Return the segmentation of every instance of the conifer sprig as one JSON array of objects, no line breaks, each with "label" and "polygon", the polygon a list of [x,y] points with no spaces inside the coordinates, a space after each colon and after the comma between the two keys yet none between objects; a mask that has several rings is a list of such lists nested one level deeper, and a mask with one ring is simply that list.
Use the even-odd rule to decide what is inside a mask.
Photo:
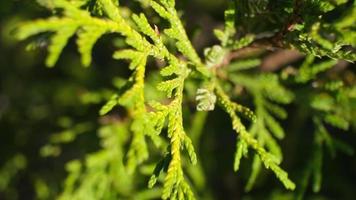
[{"label": "conifer sprig", "polygon": [[[289,179],[287,174],[284,170],[279,167],[279,160],[273,155],[267,152],[252,135],[248,132],[238,116],[237,117],[236,110],[234,104],[225,93],[221,87],[217,85],[216,89],[216,93],[218,97],[221,106],[229,115],[232,121],[232,126],[234,130],[238,133],[238,139],[243,142],[238,142],[236,157],[235,159],[240,159],[242,154],[247,151],[248,147],[252,148],[258,155],[262,162],[266,168],[270,168],[275,174],[279,180],[283,183],[286,188],[293,190],[295,189],[295,184]],[[235,160],[235,169],[238,169],[238,165],[236,163],[240,162]]]},{"label": "conifer sprig", "polygon": [[[249,131],[250,134],[258,139],[260,145],[266,147],[275,157],[279,164],[282,160],[282,153],[281,148],[274,138],[283,139],[285,135],[284,130],[276,118],[286,119],[286,111],[276,103],[287,104],[293,100],[293,94],[282,86],[279,82],[278,77],[272,74],[254,75],[255,76],[242,74],[239,75],[230,75],[230,78],[234,83],[244,87],[247,91],[251,93],[253,97],[256,110],[257,121],[251,127]],[[255,155],[252,164],[252,173],[246,186],[246,191],[250,191],[261,169],[261,162],[258,156]],[[238,147],[237,152],[242,147]],[[241,155],[237,153],[238,158]]]},{"label": "conifer sprig", "polygon": [[[186,97],[184,89],[187,81],[193,74],[199,78],[195,100],[199,111],[213,111],[216,103],[230,116],[233,130],[238,134],[234,165],[235,172],[239,169],[241,159],[252,149],[255,153],[252,166],[252,173],[246,187],[247,191],[251,189],[262,166],[270,168],[287,189],[294,190],[295,186],[286,173],[279,165],[282,160],[282,153],[276,139],[281,139],[286,135],[277,118],[283,119],[288,116],[281,104],[290,104],[294,96],[280,81],[278,75],[270,73],[256,73],[252,75],[241,71],[253,69],[261,64],[261,58],[250,58],[235,61],[240,52],[250,48],[261,48],[265,50],[272,50],[276,48],[295,48],[308,54],[303,64],[296,72],[295,83],[304,86],[335,65],[337,61],[331,60],[315,63],[317,57],[326,56],[335,59],[355,60],[355,41],[354,26],[355,5],[349,9],[333,23],[323,19],[326,14],[344,5],[346,1],[308,1],[290,0],[273,8],[271,1],[247,1],[239,0],[229,1],[229,6],[225,13],[225,28],[213,31],[221,43],[205,49],[202,60],[191,43],[175,6],[175,0],[149,0],[141,5],[149,6],[163,19],[167,21],[169,27],[160,32],[159,27],[151,23],[144,13],[124,15],[118,1],[110,0],[99,0],[91,2],[95,5],[95,11],[88,7],[89,0],[39,0],[39,3],[54,12],[54,16],[21,24],[17,32],[17,37],[22,40],[43,33],[51,33],[46,65],[53,68],[70,38],[77,34],[77,42],[82,64],[88,67],[92,62],[92,51],[97,40],[107,33],[112,33],[125,39],[126,47],[115,51],[112,58],[128,60],[132,74],[126,81],[125,90],[114,94],[98,113],[105,115],[119,105],[125,107],[130,118],[130,125],[124,127],[121,123],[105,126],[99,131],[103,149],[87,156],[84,162],[74,161],[68,164],[69,175],[65,183],[65,189],[61,197],[65,199],[85,199],[89,196],[99,199],[110,199],[118,196],[110,196],[108,190],[116,185],[122,198],[139,198],[128,194],[133,186],[133,173],[141,173],[137,169],[150,159],[149,145],[146,141],[146,136],[150,137],[164,157],[158,163],[148,183],[150,189],[158,182],[162,182],[163,186],[160,190],[162,199],[196,199],[185,171],[184,160],[186,155],[193,165],[198,162],[193,143],[185,130],[183,122],[183,107]],[[353,88],[343,88],[343,83],[337,81],[323,84],[323,88],[306,89],[311,92],[309,109],[315,111],[314,121],[317,134],[315,141],[317,149],[313,158],[316,168],[312,169],[316,184],[315,191],[320,189],[321,177],[319,173],[321,166],[321,147],[324,143],[331,149],[331,142],[323,122],[345,130],[348,129],[352,113],[346,111],[349,107],[335,106],[339,103],[349,106]],[[147,63],[149,58],[157,59],[165,65],[159,72],[163,80],[156,85],[156,89],[167,94],[165,99],[150,101],[145,97]],[[220,78],[227,82],[243,87],[252,96],[255,108],[255,113],[250,109],[232,101],[230,96],[226,94],[220,82]],[[280,30],[268,30],[264,25],[249,33],[250,27],[240,28],[245,23],[234,19],[247,17],[251,21],[269,13],[275,13],[267,18],[272,20],[266,24],[280,27]],[[166,43],[165,36],[175,43],[173,48],[185,57],[174,54],[172,49]],[[129,188],[122,187],[114,178],[130,180]],[[241,120],[240,114],[253,122],[248,130]],[[272,37],[266,37],[259,30],[273,32]],[[109,172],[118,176],[110,178],[104,174]],[[219,72],[229,72],[223,78]],[[161,172],[166,175],[163,179],[159,177]],[[258,21],[250,26],[260,25]],[[276,11],[280,12],[281,16],[275,15]],[[308,15],[314,12],[319,16]],[[273,10],[267,12],[268,7]],[[167,131],[167,138],[163,133]],[[129,145],[127,153],[125,147]]]}]

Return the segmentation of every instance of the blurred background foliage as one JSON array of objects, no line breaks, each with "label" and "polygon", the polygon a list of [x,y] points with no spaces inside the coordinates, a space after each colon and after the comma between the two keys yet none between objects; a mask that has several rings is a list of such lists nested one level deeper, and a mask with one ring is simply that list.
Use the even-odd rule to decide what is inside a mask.
[{"label": "blurred background foliage", "polygon": [[[52,199],[62,193],[63,181],[67,176],[66,168],[71,167],[74,171],[78,163],[73,162],[66,166],[67,162],[100,150],[106,129],[119,129],[126,120],[123,110],[119,109],[105,117],[99,117],[98,111],[120,84],[120,79],[128,77],[130,73],[127,68],[126,63],[112,60],[111,56],[116,46],[122,45],[120,39],[115,39],[114,45],[109,34],[95,45],[92,67],[82,68],[73,40],[66,48],[55,68],[51,69],[44,66],[46,40],[37,39],[36,44],[40,48],[35,51],[25,51],[32,46],[24,42],[20,43],[13,38],[13,29],[17,22],[35,18],[48,16],[49,12],[31,0],[2,0],[0,4],[0,169],[0,199]],[[273,176],[267,176],[271,172],[265,173],[258,177],[255,188],[247,194],[244,189],[250,172],[251,155],[247,162],[242,162],[241,170],[236,174],[232,170],[235,141],[231,128],[230,121],[219,108],[209,115],[193,112],[195,106],[187,104],[185,118],[187,129],[192,131],[192,139],[198,150],[202,170],[190,169],[202,199],[294,199],[294,193],[285,191]],[[296,103],[286,107],[290,116],[282,124],[287,136],[281,143],[284,156],[283,167],[290,173],[291,179],[296,181],[305,174],[306,163],[313,146],[313,120],[308,118],[308,111]],[[314,194],[311,188],[306,191],[305,199],[354,199],[356,195],[356,158],[351,154],[338,153],[336,157],[325,154],[322,168],[323,182],[320,193]],[[223,14],[227,2],[223,0],[179,0],[179,6],[184,12],[184,19],[187,23],[187,30],[199,52],[202,53],[204,47],[209,46],[217,42],[213,35],[212,29],[223,25]],[[350,147],[356,147],[356,119],[353,119],[350,130],[345,132],[331,127],[326,127],[333,137],[347,142]],[[341,70],[344,77],[354,84],[356,67],[352,64],[345,64]],[[127,182],[125,193],[134,191],[130,186],[130,180],[145,184],[149,179],[131,180],[132,177],[119,177]],[[138,194],[135,199],[143,199],[142,196],[159,196],[159,192],[152,190],[150,194]],[[152,166],[140,169],[143,173],[150,174]],[[248,98],[240,98],[247,105],[252,104]],[[147,87],[147,95],[156,96]],[[154,82],[157,78],[153,75],[148,78]],[[139,6],[133,1],[131,7]],[[297,102],[307,100],[297,98]],[[123,135],[122,141],[128,140]],[[189,82],[186,89],[189,93]],[[201,131],[205,135],[200,138]],[[193,102],[194,94],[190,96]],[[300,61],[293,63],[299,65]]]}]

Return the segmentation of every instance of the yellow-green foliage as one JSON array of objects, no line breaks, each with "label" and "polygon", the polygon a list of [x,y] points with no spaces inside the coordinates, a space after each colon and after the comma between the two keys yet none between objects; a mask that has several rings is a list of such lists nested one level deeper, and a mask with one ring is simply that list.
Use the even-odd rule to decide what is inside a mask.
[{"label": "yellow-green foliage", "polygon": [[[280,161],[276,156],[272,154],[267,152],[260,144],[246,129],[237,115],[238,110],[236,108],[236,104],[232,102],[225,93],[221,87],[217,87],[217,94],[221,105],[224,110],[228,113],[232,120],[232,126],[235,131],[239,134],[239,140],[242,141],[237,143],[237,150],[235,160],[235,170],[239,169],[238,164],[243,154],[246,154],[247,148],[249,147],[255,150],[262,162],[266,168],[270,168],[276,175],[279,180],[283,183],[286,188],[290,189],[294,189],[295,185],[288,177],[287,173],[281,169],[278,165],[279,165]],[[247,110],[244,114],[251,118],[252,117]]]},{"label": "yellow-green foliage", "polygon": [[[132,194],[135,175],[143,165],[151,161],[150,148],[157,148],[161,153],[161,159],[155,160],[156,166],[148,183],[148,188],[153,188],[157,182],[162,182],[158,191],[162,199],[195,199],[194,189],[185,170],[189,164],[183,161],[188,157],[191,164],[195,165],[198,161],[193,142],[185,129],[183,121],[183,106],[185,98],[185,84],[188,79],[198,76],[201,82],[196,94],[197,111],[214,111],[216,101],[231,119],[233,129],[238,135],[234,165],[235,172],[239,169],[241,158],[247,155],[249,148],[254,151],[251,177],[245,189],[251,190],[262,165],[271,170],[287,189],[294,190],[296,185],[288,178],[288,174],[279,166],[283,158],[281,149],[276,139],[284,139],[285,132],[277,119],[284,119],[288,116],[281,105],[291,103],[295,96],[280,83],[279,75],[270,73],[256,73],[252,75],[241,70],[249,70],[261,64],[261,60],[257,58],[248,58],[228,63],[227,77],[233,84],[243,87],[252,98],[255,111],[232,101],[225,87],[227,81],[220,80],[219,68],[231,51],[239,50],[250,45],[257,40],[254,34],[241,35],[236,39],[235,17],[236,11],[233,2],[225,13],[226,21],[224,30],[215,30],[215,34],[221,43],[205,49],[205,58],[201,59],[191,43],[175,6],[175,0],[146,1],[141,4],[151,7],[161,19],[169,23],[168,28],[162,30],[147,19],[144,13],[124,15],[122,6],[112,0],[100,0],[94,1],[99,12],[91,13],[86,6],[87,0],[40,0],[40,4],[53,11],[53,17],[26,22],[20,25],[17,31],[17,38],[22,39],[50,31],[51,36],[46,63],[50,68],[55,65],[64,47],[72,36],[77,35],[77,44],[83,66],[91,65],[91,55],[93,47],[99,38],[108,33],[123,37],[127,46],[114,52],[113,58],[128,61],[132,74],[125,84],[124,90],[113,95],[98,113],[104,116],[117,106],[124,106],[130,118],[128,127],[120,123],[103,126],[99,131],[103,150],[87,155],[84,161],[76,160],[68,163],[67,168],[69,173],[60,199],[111,199],[119,197],[123,198],[140,199],[144,194]],[[349,60],[356,60],[352,52],[339,50],[348,43],[354,44],[355,35],[344,35],[338,40],[333,42],[325,39],[319,33],[331,25],[326,23],[296,25],[295,32],[301,35],[294,41],[286,40],[289,44],[309,54],[293,79],[299,84],[306,83],[336,64],[335,59],[314,64],[315,56],[326,55],[333,58],[343,58]],[[314,96],[310,107],[321,112],[315,121],[319,132],[323,133],[324,140],[328,142],[322,121],[344,129],[348,128],[348,120],[341,113],[346,109],[333,106],[338,101],[347,101],[345,96],[350,95],[350,90],[337,90],[343,83],[334,82],[324,85],[331,91],[338,91],[341,98],[335,98],[321,92],[319,96]],[[151,101],[145,97],[145,89],[147,82],[147,63],[151,57],[166,65],[159,70],[163,80],[156,85],[156,90],[164,93],[167,97],[158,101]],[[353,7],[338,21],[333,32],[340,32],[354,26],[352,19],[356,12]],[[69,139],[60,143],[70,142],[79,131],[69,132]],[[320,4],[323,10],[333,9],[334,4]],[[242,123],[241,116],[251,120],[251,127]],[[167,38],[175,43],[173,49],[166,44]],[[146,140],[147,136],[153,141],[156,147],[152,147]],[[315,172],[316,182],[320,182],[320,176]],[[44,153],[48,152],[52,149],[46,146]],[[105,176],[106,173],[115,174],[114,177]],[[125,153],[125,145],[130,146]],[[318,153],[314,156],[320,160]],[[164,174],[164,178],[160,178],[160,174]],[[315,190],[320,188],[318,183]],[[319,163],[316,170],[320,169]]]},{"label": "yellow-green foliage", "polygon": [[[263,74],[255,76],[241,75],[231,75],[230,78],[235,83],[244,87],[252,94],[256,110],[257,121],[251,127],[249,132],[258,139],[259,143],[267,148],[275,158],[278,163],[282,161],[282,152],[280,147],[274,137],[278,139],[283,139],[285,136],[284,130],[275,118],[276,117],[283,119],[287,117],[286,111],[281,107],[277,103],[283,104],[287,104],[291,102],[293,98],[292,93],[284,88],[279,82],[278,77],[272,74]],[[261,169],[261,161],[256,155],[253,160],[252,169],[252,173],[245,190],[250,190],[252,187]],[[240,150],[244,144],[238,144],[237,147],[236,159],[240,159],[241,155]],[[271,101],[276,102],[276,103],[272,103]]]}]

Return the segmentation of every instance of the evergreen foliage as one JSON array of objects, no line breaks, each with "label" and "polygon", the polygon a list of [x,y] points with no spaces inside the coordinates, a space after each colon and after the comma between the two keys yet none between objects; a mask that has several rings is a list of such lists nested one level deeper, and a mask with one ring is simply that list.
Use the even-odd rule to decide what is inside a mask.
[{"label": "evergreen foliage", "polygon": [[[294,191],[297,198],[302,198],[311,179],[313,192],[319,192],[322,185],[322,167],[325,147],[331,156],[335,156],[337,150],[352,154],[353,150],[344,142],[333,137],[329,130],[329,126],[345,131],[356,126],[356,80],[348,81],[339,76],[330,76],[330,71],[341,62],[352,62],[356,60],[355,1],[339,0],[289,0],[285,1],[253,0],[229,0],[225,15],[225,26],[213,31],[219,43],[204,49],[202,56],[193,46],[175,0],[151,0],[134,2],[141,6],[142,12],[138,13],[123,1],[109,0],[38,0],[39,4],[52,11],[52,17],[21,22],[16,29],[16,37],[21,41],[35,36],[49,40],[46,64],[49,68],[55,66],[65,46],[75,37],[82,65],[86,67],[91,66],[93,48],[100,38],[107,34],[118,40],[123,40],[112,55],[113,59],[129,63],[130,77],[116,84],[116,89],[103,94],[91,94],[100,96],[98,102],[103,103],[98,115],[105,119],[112,117],[115,110],[124,109],[126,118],[112,121],[108,120],[101,124],[97,131],[100,142],[100,150],[86,154],[83,158],[74,159],[66,164],[67,177],[64,181],[63,189],[57,198],[66,199],[203,199],[205,176],[202,168],[199,144],[206,114],[221,108],[230,119],[233,131],[237,134],[233,166],[234,171],[241,170],[242,159],[252,155],[251,172],[245,186],[246,191],[252,190],[264,167],[273,173],[286,189]],[[292,179],[281,165],[286,156],[279,142],[289,135],[282,122],[289,117],[289,106],[305,110],[306,120],[311,120],[313,125],[312,149],[300,180]],[[263,63],[262,57],[267,51],[274,51],[278,49],[296,49],[304,54],[303,61],[277,71],[265,71],[258,69]],[[49,142],[39,150],[44,157],[58,156],[63,146],[74,141],[87,130],[85,123],[72,126],[50,137]],[[26,162],[22,155],[17,155],[0,170],[10,171],[10,177],[25,166]],[[196,117],[191,128],[186,121],[186,112]],[[7,187],[9,176],[0,181],[0,190]],[[251,55],[242,53],[257,50],[261,51]],[[153,76],[158,77],[155,82],[150,80]],[[151,68],[155,63],[159,69]],[[196,109],[188,108],[192,103]]]}]

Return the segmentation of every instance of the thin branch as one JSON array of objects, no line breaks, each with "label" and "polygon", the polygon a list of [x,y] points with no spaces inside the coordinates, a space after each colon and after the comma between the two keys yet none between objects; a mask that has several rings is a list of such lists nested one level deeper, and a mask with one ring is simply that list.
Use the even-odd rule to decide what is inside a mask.
[{"label": "thin branch", "polygon": [[281,30],[276,33],[270,37],[258,39],[253,42],[249,45],[240,49],[227,53],[223,61],[215,66],[217,68],[229,65],[232,60],[239,58],[245,57],[253,53],[258,53],[266,51],[274,51],[278,50],[289,49],[288,45],[284,43],[284,39],[287,34],[292,31],[294,26],[302,21],[302,19],[299,13],[302,6],[302,0],[294,0],[293,12]]}]

